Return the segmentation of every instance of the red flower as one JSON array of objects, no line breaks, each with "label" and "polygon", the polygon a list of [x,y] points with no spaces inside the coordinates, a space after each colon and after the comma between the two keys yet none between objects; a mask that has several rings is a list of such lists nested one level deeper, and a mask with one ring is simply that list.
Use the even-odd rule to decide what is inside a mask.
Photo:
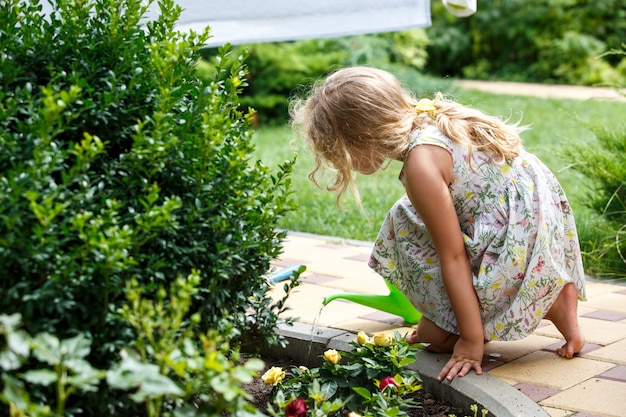
[{"label": "red flower", "polygon": [[389,376],[380,381],[379,390],[382,391],[385,387],[390,386],[393,388],[398,388],[398,386],[393,377],[391,376]]},{"label": "red flower", "polygon": [[308,408],[306,403],[304,399],[300,398],[296,398],[289,403],[286,407],[285,411],[287,417],[306,417]]}]

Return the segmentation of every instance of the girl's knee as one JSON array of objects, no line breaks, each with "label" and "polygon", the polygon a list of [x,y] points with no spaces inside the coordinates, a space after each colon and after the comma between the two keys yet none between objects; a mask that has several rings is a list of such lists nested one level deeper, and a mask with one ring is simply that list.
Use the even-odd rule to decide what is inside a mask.
[{"label": "girl's knee", "polygon": [[426,349],[439,353],[447,353],[452,351],[459,336],[440,328],[431,321],[423,317],[418,324],[416,338],[421,343],[426,343],[430,345]]}]

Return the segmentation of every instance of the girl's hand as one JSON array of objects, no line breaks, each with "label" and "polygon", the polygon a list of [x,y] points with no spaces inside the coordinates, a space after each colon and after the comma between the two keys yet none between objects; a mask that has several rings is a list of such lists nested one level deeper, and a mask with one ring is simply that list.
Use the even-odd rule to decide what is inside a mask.
[{"label": "girl's hand", "polygon": [[466,341],[460,337],[454,347],[453,353],[451,357],[437,377],[438,382],[444,380],[451,381],[457,376],[462,377],[468,374],[473,368],[477,374],[481,376],[482,372],[481,362],[484,351],[484,345],[482,341],[478,344]]}]

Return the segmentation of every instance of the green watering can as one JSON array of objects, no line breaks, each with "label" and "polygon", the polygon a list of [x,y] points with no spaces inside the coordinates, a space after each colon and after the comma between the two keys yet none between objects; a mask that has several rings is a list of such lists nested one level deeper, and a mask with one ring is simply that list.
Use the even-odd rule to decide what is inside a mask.
[{"label": "green watering can", "polygon": [[412,304],[405,295],[390,282],[385,280],[386,285],[390,291],[388,295],[378,295],[351,293],[343,293],[330,295],[323,300],[324,307],[333,300],[338,299],[343,299],[382,311],[402,317],[407,324],[416,324],[421,319],[422,315]]}]

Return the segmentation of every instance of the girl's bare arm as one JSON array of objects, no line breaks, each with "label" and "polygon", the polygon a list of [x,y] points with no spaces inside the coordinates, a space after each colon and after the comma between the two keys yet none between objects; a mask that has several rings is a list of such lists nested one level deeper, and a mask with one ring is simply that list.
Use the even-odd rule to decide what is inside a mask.
[{"label": "girl's bare arm", "polygon": [[478,300],[472,284],[472,276],[458,219],[448,187],[452,179],[452,157],[445,149],[432,145],[420,145],[410,152],[405,169],[405,180],[407,195],[426,226],[434,243],[439,258],[441,275],[457,321],[460,333],[459,339],[455,345],[451,358],[438,375],[438,380],[451,380],[456,376],[464,376],[473,368],[478,375],[482,373],[481,363],[484,350],[484,334]]}]

